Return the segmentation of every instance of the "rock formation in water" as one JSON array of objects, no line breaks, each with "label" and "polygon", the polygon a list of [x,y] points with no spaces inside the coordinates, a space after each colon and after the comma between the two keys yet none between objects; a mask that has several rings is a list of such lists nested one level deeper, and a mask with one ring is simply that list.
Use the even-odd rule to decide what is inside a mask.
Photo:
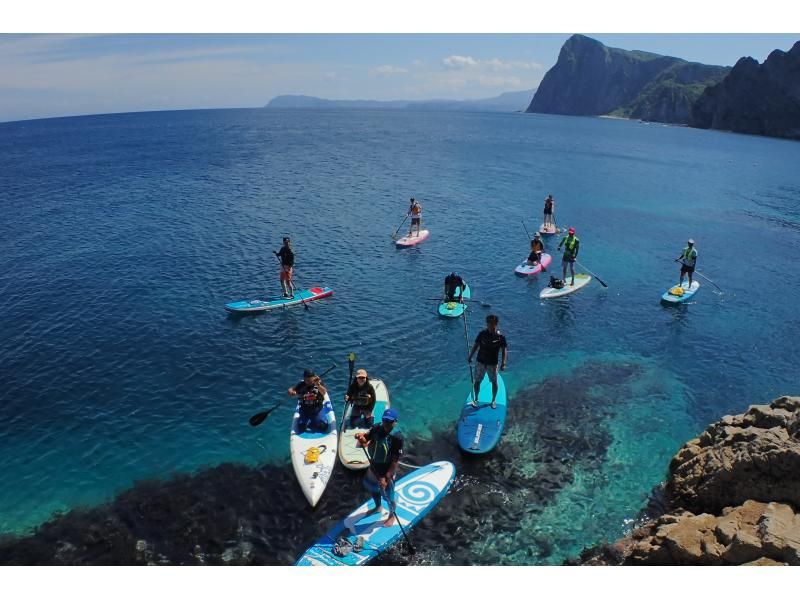
[{"label": "rock formation in water", "polygon": [[800,565],[800,401],[800,397],[783,396],[768,405],[754,405],[744,415],[728,416],[708,427],[705,432],[685,445],[672,460],[666,485],[668,512],[641,525],[627,537],[613,544],[585,551],[580,562],[586,564],[663,564]]},{"label": "rock formation in water", "polygon": [[547,72],[527,110],[531,112],[571,115],[611,115],[670,123],[686,124],[691,119],[691,107],[707,86],[718,83],[730,71],[728,67],[710,66],[652,53],[611,48],[598,41],[582,35],[573,35],[563,44],[557,63]]},{"label": "rock formation in water", "polygon": [[695,127],[727,130],[744,133],[800,139],[800,40],[787,52],[775,49],[762,65],[750,57],[741,58],[723,81],[706,89],[694,105],[691,123]]}]

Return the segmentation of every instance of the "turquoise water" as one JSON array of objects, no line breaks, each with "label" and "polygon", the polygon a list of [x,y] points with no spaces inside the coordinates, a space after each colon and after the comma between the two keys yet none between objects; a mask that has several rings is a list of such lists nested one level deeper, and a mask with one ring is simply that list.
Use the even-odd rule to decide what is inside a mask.
[{"label": "turquoise water", "polygon": [[[563,485],[512,529],[488,528],[470,549],[486,546],[487,562],[553,563],[625,530],[679,446],[720,416],[797,391],[797,261],[800,256],[800,145],[786,141],[615,120],[520,114],[227,110],[100,116],[0,124],[0,201],[8,233],[0,238],[0,323],[1,453],[0,533],[26,533],[58,511],[107,500],[139,479],[161,478],[226,462],[286,464],[292,405],[287,402],[257,429],[246,424],[252,414],[274,404],[307,367],[339,366],[326,379],[339,408],[347,377],[346,353],[356,351],[359,366],[386,380],[407,437],[421,442],[454,441],[456,419],[469,388],[463,321],[437,318],[435,301],[447,272],[457,269],[488,308],[473,303],[467,312],[470,338],[476,334],[486,313],[497,313],[510,350],[507,376],[511,404],[532,417],[509,426],[493,460],[514,455],[515,467],[538,484],[536,459],[514,453],[514,446],[537,445],[558,420],[558,392],[580,379],[581,420],[604,432],[596,458],[565,459]],[[567,298],[543,303],[537,298],[545,279],[515,277],[512,271],[529,249],[521,219],[533,231],[547,193],[555,195],[557,223],[576,227],[582,243],[580,261],[610,286],[593,283]],[[279,292],[274,255],[284,233],[294,238],[299,284],[333,286],[334,297],[292,310],[239,319],[226,316],[224,302]],[[697,242],[700,270],[724,290],[720,295],[706,280],[690,306],[661,307],[659,295],[678,278],[674,259],[691,235]],[[398,251],[389,236],[401,221],[411,194],[422,202],[430,239],[417,248]],[[456,487],[476,490],[495,483],[490,459]],[[601,376],[604,364],[613,373],[623,364],[635,364],[636,376],[592,385],[580,373]],[[521,496],[533,488],[516,482],[499,491]],[[461,562],[456,547],[447,562]],[[552,546],[532,549],[545,537]]]}]

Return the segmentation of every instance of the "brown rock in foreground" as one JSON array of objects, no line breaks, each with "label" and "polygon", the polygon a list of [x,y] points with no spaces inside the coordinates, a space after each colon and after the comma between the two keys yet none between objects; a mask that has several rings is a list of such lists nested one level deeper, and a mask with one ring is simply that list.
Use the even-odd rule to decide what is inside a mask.
[{"label": "brown rock in foreground", "polygon": [[800,397],[783,396],[770,404],[752,406],[744,415],[726,416],[680,450],[670,465],[666,486],[670,509],[668,513],[639,527],[627,537],[611,545],[584,552],[582,564],[785,565],[800,565]]}]

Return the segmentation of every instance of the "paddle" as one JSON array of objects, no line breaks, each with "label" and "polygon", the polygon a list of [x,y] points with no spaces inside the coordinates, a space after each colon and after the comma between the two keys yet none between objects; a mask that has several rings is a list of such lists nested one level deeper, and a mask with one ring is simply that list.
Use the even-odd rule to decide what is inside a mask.
[{"label": "paddle", "polygon": [[[346,393],[349,392],[350,387],[352,383],[353,374],[354,370],[354,364],[356,359],[356,355],[354,352],[350,352],[348,356],[349,375],[347,389]],[[345,427],[345,415],[347,408],[347,400],[345,400],[341,421],[342,421],[340,428],[340,434],[344,431]]]},{"label": "paddle", "polygon": [[[400,528],[406,542],[410,555],[417,553],[413,545],[410,541],[401,522],[399,517],[396,512],[396,507],[394,502],[390,501],[383,488],[381,488],[381,493],[390,506],[390,515],[394,516],[397,523]],[[370,457],[368,452],[364,446],[361,447],[367,458],[371,468],[374,473],[374,468],[372,460]]]},{"label": "paddle", "polygon": [[575,258],[575,263],[582,267],[584,269],[600,282],[601,285],[607,288],[608,286],[604,281],[590,270],[587,268],[576,259]]},{"label": "paddle", "polygon": [[[491,308],[491,304],[486,303],[477,299],[463,299],[464,302],[476,303],[480,303],[481,306],[487,308]],[[428,298],[425,300],[431,301],[435,301],[441,303],[447,303],[441,298]]]},{"label": "paddle", "polygon": [[[700,272],[696,270],[695,269],[694,273],[700,276],[712,284],[722,293],[724,292],[716,283],[704,275]],[[673,261],[680,263],[680,259],[676,259]]]},{"label": "paddle", "polygon": [[470,359],[470,347],[468,335],[467,322],[466,311],[463,312],[464,328],[465,340],[467,349],[468,363],[469,370],[470,374],[471,386],[471,391],[470,391],[473,395],[473,399],[476,403],[478,400],[474,393],[474,378],[472,365]]},{"label": "paddle", "polygon": [[[290,398],[293,398],[288,396],[282,399],[272,407],[265,411],[256,414],[252,416],[249,420],[250,425],[255,427],[259,425],[276,409]],[[337,367],[336,364],[334,364],[319,376],[321,378],[328,373]]]},{"label": "paddle", "polygon": [[400,225],[399,225],[395,231],[391,236],[392,239],[395,239],[397,234],[407,219],[409,214],[407,213],[404,218]]}]

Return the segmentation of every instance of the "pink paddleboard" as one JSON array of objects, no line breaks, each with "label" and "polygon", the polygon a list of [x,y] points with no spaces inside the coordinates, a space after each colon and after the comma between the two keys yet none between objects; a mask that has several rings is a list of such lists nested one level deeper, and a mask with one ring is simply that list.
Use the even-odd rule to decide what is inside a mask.
[{"label": "pink paddleboard", "polygon": [[522,276],[528,276],[537,274],[542,271],[542,264],[546,269],[550,264],[552,260],[551,254],[543,253],[541,257],[541,263],[538,263],[532,266],[527,263],[527,259],[515,268],[515,274]]},{"label": "pink paddleboard", "polygon": [[401,248],[406,247],[410,247],[418,244],[426,240],[429,236],[429,232],[427,229],[419,230],[419,234],[417,235],[416,231],[410,236],[407,235],[396,240],[396,246]]}]

